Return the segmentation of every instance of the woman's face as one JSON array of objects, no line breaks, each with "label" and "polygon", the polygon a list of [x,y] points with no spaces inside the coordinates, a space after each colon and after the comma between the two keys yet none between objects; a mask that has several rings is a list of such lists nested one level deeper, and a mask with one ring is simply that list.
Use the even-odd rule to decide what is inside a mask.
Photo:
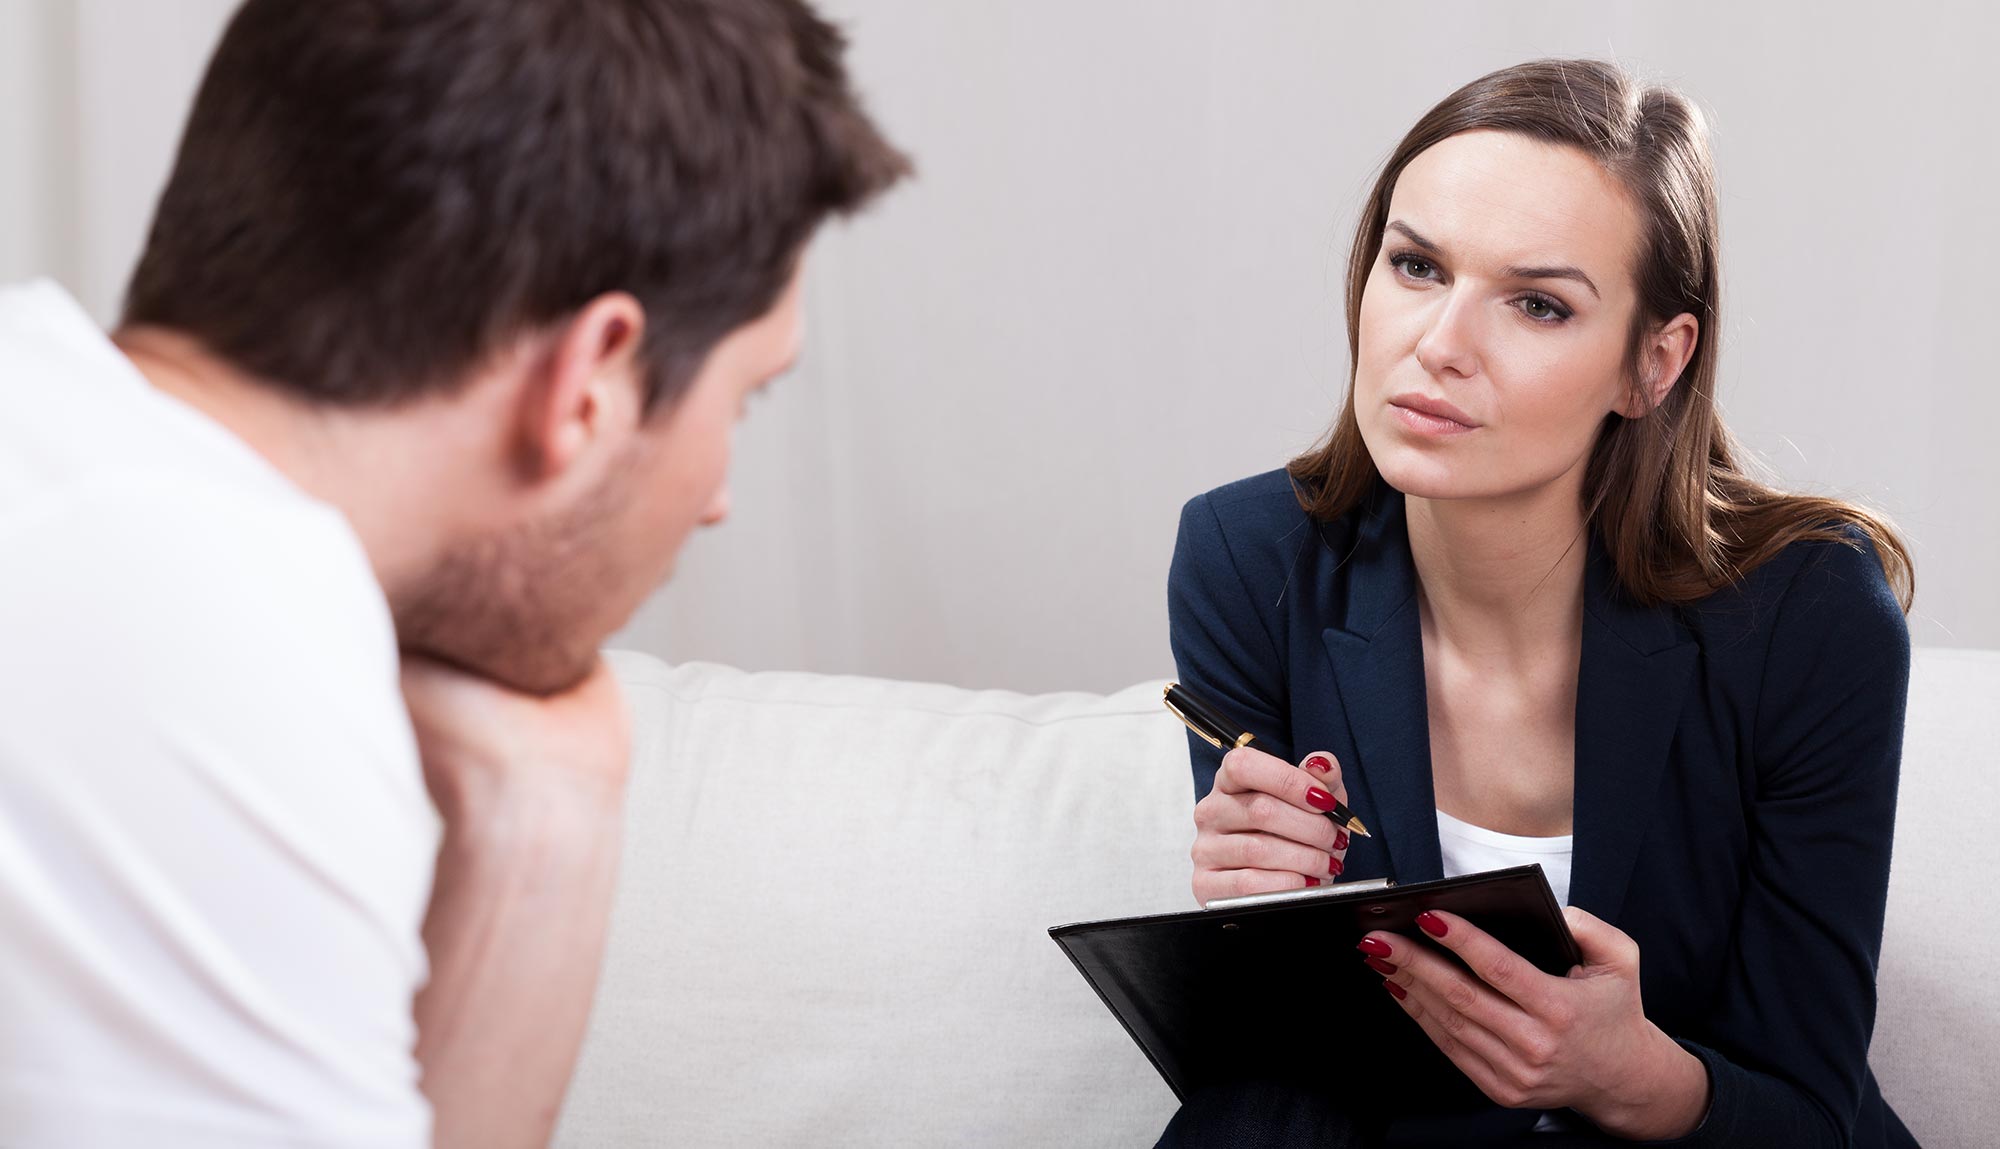
[{"label": "woman's face", "polygon": [[1583,470],[1605,414],[1631,406],[1624,368],[1630,320],[1637,302],[1633,274],[1641,219],[1623,189],[1582,152],[1509,133],[1477,131],[1448,138],[1414,157],[1397,180],[1379,255],[1369,273],[1361,305],[1354,401],[1360,433],[1385,480],[1408,495],[1437,499],[1493,498],[1528,493],[1565,478],[1580,487]]}]

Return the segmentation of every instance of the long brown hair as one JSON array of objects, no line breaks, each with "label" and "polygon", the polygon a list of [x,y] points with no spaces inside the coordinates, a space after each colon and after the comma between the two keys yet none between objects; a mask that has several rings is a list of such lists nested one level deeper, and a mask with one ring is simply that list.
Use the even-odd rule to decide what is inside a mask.
[{"label": "long brown hair", "polygon": [[1351,372],[1349,398],[1324,442],[1288,464],[1304,510],[1323,522],[1357,507],[1382,479],[1358,429],[1352,393],[1364,288],[1380,249],[1396,180],[1414,157],[1448,137],[1476,129],[1500,130],[1582,150],[1619,181],[1639,207],[1644,230],[1636,271],[1638,295],[1624,366],[1632,387],[1640,394],[1644,337],[1654,327],[1685,311],[1700,320],[1697,343],[1688,364],[1660,404],[1636,420],[1607,415],[1588,464],[1584,486],[1585,516],[1612,560],[1624,591],[1646,605],[1696,602],[1737,581],[1797,540],[1820,539],[1855,545],[1854,529],[1870,540],[1906,612],[1914,595],[1914,572],[1907,549],[1884,517],[1844,501],[1783,493],[1749,474],[1715,404],[1719,322],[1719,231],[1713,167],[1703,117],[1686,97],[1670,88],[1638,85],[1613,64],[1589,60],[1541,60],[1503,69],[1467,84],[1438,104],[1411,129],[1385,164],[1361,216],[1351,253],[1345,297]]}]

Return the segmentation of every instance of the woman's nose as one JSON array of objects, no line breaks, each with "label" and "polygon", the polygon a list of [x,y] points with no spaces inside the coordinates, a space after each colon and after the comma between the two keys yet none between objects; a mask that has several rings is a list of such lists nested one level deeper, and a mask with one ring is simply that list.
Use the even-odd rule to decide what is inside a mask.
[{"label": "woman's nose", "polygon": [[1454,375],[1469,378],[1478,371],[1476,320],[1471,298],[1449,291],[1430,316],[1430,321],[1415,350],[1415,357],[1426,372],[1434,376]]}]

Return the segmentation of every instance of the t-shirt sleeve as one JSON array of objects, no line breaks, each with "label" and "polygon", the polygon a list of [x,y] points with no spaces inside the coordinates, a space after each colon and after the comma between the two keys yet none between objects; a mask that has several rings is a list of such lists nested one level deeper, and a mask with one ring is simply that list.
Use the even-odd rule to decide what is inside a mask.
[{"label": "t-shirt sleeve", "polygon": [[44,1128],[68,1144],[427,1144],[430,1116],[417,1085],[411,1000],[427,974],[420,932],[438,836],[399,687],[393,626],[358,541],[334,511],[303,500],[171,482],[143,489],[83,492],[25,522],[0,523],[0,548],[15,557],[0,568],[0,691],[15,712],[0,734],[0,966],[0,1014],[9,1040],[0,1051],[0,1106],[26,1145]]}]

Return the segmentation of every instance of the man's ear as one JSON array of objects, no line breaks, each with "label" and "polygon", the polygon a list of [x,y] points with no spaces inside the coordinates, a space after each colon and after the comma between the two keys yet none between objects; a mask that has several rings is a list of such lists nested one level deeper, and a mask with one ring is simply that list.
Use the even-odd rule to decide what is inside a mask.
[{"label": "man's ear", "polygon": [[531,479],[548,479],[567,471],[595,445],[621,440],[637,427],[642,413],[645,374],[638,355],[644,338],[645,311],[634,297],[621,291],[598,296],[553,328],[548,350],[522,394],[518,427],[523,462]]},{"label": "man's ear", "polygon": [[1642,374],[1638,391],[1627,390],[1618,407],[1618,413],[1629,419],[1642,418],[1664,401],[1690,360],[1698,340],[1699,323],[1691,313],[1683,313],[1669,321],[1652,334],[1641,358]]}]

